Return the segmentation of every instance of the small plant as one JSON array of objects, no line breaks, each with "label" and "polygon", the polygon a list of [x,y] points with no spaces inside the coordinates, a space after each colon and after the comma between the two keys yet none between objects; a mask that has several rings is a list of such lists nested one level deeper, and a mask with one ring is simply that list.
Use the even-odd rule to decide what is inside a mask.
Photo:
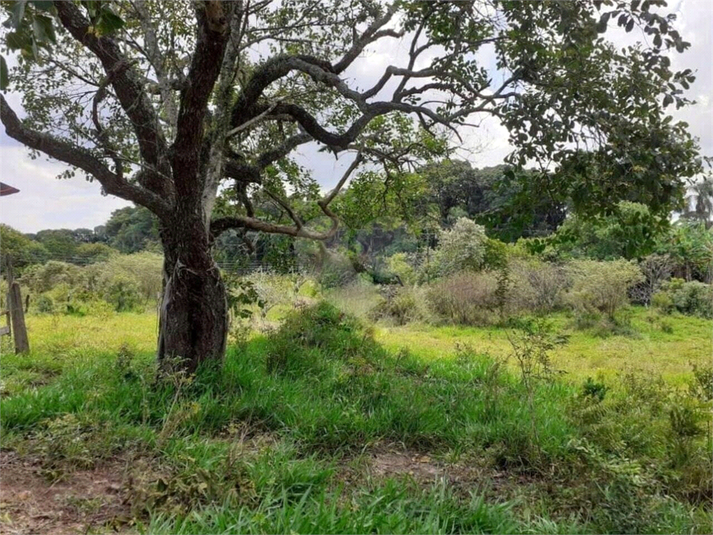
[{"label": "small plant", "polygon": [[702,401],[713,401],[713,365],[701,365],[691,364],[694,379],[690,386],[690,391],[693,396]]},{"label": "small plant", "polygon": [[587,398],[595,400],[599,402],[603,401],[609,388],[604,383],[595,381],[589,376],[582,386],[582,395]]},{"label": "small plant", "polygon": [[253,282],[243,277],[233,274],[223,274],[224,282],[226,286],[226,291],[228,304],[228,308],[233,319],[244,319],[252,317],[255,308],[262,309],[264,304]]},{"label": "small plant", "polygon": [[125,342],[121,344],[117,353],[116,364],[115,364],[117,372],[124,377],[129,377],[132,373],[131,371],[132,363],[135,357],[135,352],[131,346]]},{"label": "small plant", "polygon": [[520,372],[521,381],[529,388],[537,381],[543,380],[547,381],[552,379],[556,371],[552,366],[550,352],[566,343],[568,339],[566,336],[553,334],[551,330],[551,326],[544,318],[527,319],[517,322],[518,330],[508,334],[508,339],[512,348],[511,356],[517,361]]},{"label": "small plant", "polygon": [[520,372],[520,378],[525,390],[531,423],[532,444],[539,453],[540,446],[537,412],[535,406],[535,393],[538,382],[551,380],[556,371],[552,366],[550,352],[567,342],[567,337],[552,334],[550,325],[542,318],[520,321],[519,330],[508,334],[508,338],[512,347],[511,355],[517,362]]},{"label": "small plant", "polygon": [[666,291],[658,291],[652,295],[651,300],[651,306],[657,309],[664,314],[670,314],[675,310],[675,306],[672,298],[670,294]]}]

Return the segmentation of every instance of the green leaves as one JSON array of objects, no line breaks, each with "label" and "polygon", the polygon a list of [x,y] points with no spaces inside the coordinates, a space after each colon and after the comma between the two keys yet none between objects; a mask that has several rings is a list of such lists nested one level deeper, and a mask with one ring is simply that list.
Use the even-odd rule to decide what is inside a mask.
[{"label": "green leaves", "polygon": [[27,2],[26,0],[18,0],[14,2],[11,8],[11,21],[12,27],[17,28],[19,27],[21,22],[23,19]]},{"label": "green leaves", "polygon": [[52,18],[41,15],[36,15],[32,23],[33,33],[36,42],[43,43],[49,43],[56,44],[56,37]]},{"label": "green leaves", "polygon": [[98,35],[105,35],[110,34],[124,27],[124,20],[113,12],[109,7],[100,9],[98,19],[95,25],[96,31]]},{"label": "green leaves", "polygon": [[[57,42],[56,28],[62,27],[56,21],[57,12],[53,2],[40,0],[18,0],[8,3],[9,18],[3,23],[4,27],[10,29],[5,35],[5,44],[9,50],[19,52],[25,60],[31,59],[41,65],[43,60],[41,50],[50,50]],[[93,25],[94,32],[99,36],[108,35],[124,27],[125,21],[111,9],[111,2],[90,1],[82,3],[87,10]],[[0,63],[0,91],[8,88],[10,81],[9,70],[6,61],[3,57]]]}]

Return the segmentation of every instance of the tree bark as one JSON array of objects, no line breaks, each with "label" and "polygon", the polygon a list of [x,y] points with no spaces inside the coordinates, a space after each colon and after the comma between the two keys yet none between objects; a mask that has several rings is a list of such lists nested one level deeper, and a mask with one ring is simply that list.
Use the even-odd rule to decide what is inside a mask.
[{"label": "tree bark", "polygon": [[192,373],[205,361],[221,362],[224,357],[228,327],[226,292],[219,269],[212,259],[209,241],[202,218],[177,218],[173,225],[162,225],[161,234],[165,253],[164,268],[164,291],[160,309],[158,351],[157,355],[160,367],[166,370],[179,369]]}]

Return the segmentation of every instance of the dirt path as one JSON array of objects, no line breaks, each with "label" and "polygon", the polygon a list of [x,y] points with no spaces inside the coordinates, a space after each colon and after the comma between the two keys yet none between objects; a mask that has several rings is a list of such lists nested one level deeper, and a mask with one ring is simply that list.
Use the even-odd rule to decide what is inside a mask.
[{"label": "dirt path", "polygon": [[19,458],[14,452],[0,451],[0,534],[58,534],[130,532],[130,510],[122,498],[122,486],[125,469],[122,463],[117,462],[90,470],[79,470],[71,473],[58,482],[50,483],[39,472],[39,468],[29,460]]}]

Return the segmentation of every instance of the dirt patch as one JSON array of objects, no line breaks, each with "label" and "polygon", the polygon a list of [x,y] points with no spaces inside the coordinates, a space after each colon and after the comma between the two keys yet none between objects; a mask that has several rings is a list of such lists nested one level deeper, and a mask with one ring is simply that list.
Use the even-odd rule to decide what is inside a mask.
[{"label": "dirt patch", "polygon": [[405,451],[401,452],[383,452],[375,453],[369,460],[368,472],[373,476],[382,477],[392,477],[406,475],[410,476],[417,480],[422,482],[435,481],[447,475],[445,466],[433,460],[429,456],[412,452]]},{"label": "dirt patch", "polygon": [[130,507],[123,501],[122,491],[126,470],[125,464],[119,461],[108,463],[91,470],[80,470],[70,473],[63,479],[51,484],[41,475],[39,466],[31,460],[21,458],[13,452],[0,451],[0,534],[61,534],[122,532],[130,533]]},{"label": "dirt patch", "polygon": [[466,499],[474,492],[498,499],[517,495],[530,486],[534,480],[521,474],[496,469],[485,457],[479,459],[473,458],[457,462],[448,462],[421,451],[410,450],[402,446],[379,444],[364,451],[361,455],[344,460],[338,467],[335,479],[341,483],[350,486],[363,485],[365,480],[378,481],[388,479],[404,480],[425,489],[436,483],[443,482],[458,495]]}]

